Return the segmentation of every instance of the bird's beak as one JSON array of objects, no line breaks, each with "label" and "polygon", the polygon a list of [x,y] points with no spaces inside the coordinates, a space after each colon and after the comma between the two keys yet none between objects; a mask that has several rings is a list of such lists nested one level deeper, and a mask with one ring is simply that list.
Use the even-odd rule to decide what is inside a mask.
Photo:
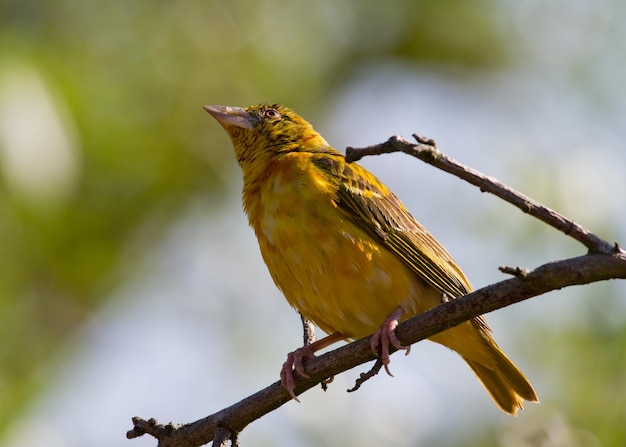
[{"label": "bird's beak", "polygon": [[254,128],[254,117],[251,115],[242,108],[238,107],[212,105],[202,107],[213,116],[227,131],[229,127],[235,127],[252,131]]}]

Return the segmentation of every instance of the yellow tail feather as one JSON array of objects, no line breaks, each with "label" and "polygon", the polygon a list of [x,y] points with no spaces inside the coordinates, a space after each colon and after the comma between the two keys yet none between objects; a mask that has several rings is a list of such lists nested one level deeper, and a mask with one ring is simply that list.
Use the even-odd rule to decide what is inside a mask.
[{"label": "yellow tail feather", "polygon": [[497,405],[504,411],[515,416],[518,410],[522,409],[524,400],[538,402],[537,396],[532,386],[524,375],[499,347],[492,338],[489,330],[480,319],[473,319],[429,338],[431,340],[444,345],[460,354],[483,384]]},{"label": "yellow tail feather", "polygon": [[465,359],[470,367],[481,381],[492,398],[504,412],[514,415],[524,407],[524,400],[538,402],[538,399],[530,383],[517,367],[496,347],[497,351],[501,355],[497,360],[498,368],[494,370],[474,361]]}]

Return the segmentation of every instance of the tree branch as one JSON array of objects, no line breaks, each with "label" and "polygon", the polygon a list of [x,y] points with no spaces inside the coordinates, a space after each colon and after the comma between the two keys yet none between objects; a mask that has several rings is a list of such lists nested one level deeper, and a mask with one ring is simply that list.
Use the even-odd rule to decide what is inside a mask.
[{"label": "tree branch", "polygon": [[434,140],[421,137],[417,134],[413,134],[417,144],[411,142],[399,136],[392,136],[386,142],[362,148],[347,147],[346,152],[346,161],[351,162],[357,161],[366,156],[397,152],[404,152],[479,187],[482,192],[489,192],[512,204],[524,212],[533,216],[580,242],[588,248],[590,252],[603,253],[614,253],[618,248],[597,236],[568,218],[530,198],[514,190],[496,179],[465,166],[448,156],[438,151]]},{"label": "tree branch", "polygon": [[[442,304],[408,320],[398,326],[396,333],[401,343],[407,346],[450,328],[472,318],[556,289],[611,279],[626,279],[626,254],[617,244],[611,245],[574,222],[508,187],[496,180],[462,165],[439,152],[432,141],[415,136],[419,144],[411,143],[399,137],[392,137],[385,143],[362,149],[348,148],[346,157],[350,162],[367,155],[399,151],[407,153],[462,178],[486,191],[490,192],[579,241],[588,248],[589,253],[583,256],[547,263],[533,270],[502,266],[501,271],[514,275],[514,277],[483,288],[455,300],[442,300]],[[247,425],[292,399],[278,381],[264,389],[227,408],[197,421],[185,425],[160,424],[154,419],[133,418],[133,429],[126,434],[129,439],[149,434],[158,439],[158,447],[197,447],[213,441],[215,446],[225,446],[230,438],[232,445],[238,445],[238,435]],[[299,395],[330,377],[375,359],[366,337],[315,358],[306,361],[306,371],[310,377],[305,379],[296,374],[295,394]],[[303,320],[305,330],[308,324]]]}]

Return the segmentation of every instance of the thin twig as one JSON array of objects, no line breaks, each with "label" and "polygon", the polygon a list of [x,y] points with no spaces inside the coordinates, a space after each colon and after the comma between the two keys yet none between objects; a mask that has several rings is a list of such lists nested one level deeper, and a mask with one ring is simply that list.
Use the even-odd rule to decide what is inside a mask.
[{"label": "thin twig", "polygon": [[606,254],[615,253],[618,249],[615,244],[611,244],[592,233],[580,225],[557,212],[516,191],[494,178],[481,173],[460,163],[437,150],[433,140],[429,140],[414,134],[417,144],[411,142],[399,136],[392,136],[386,142],[362,148],[347,147],[346,152],[346,161],[353,162],[359,160],[365,156],[397,152],[404,152],[479,187],[481,191],[493,194],[569,236],[581,243],[592,253],[602,253]]},{"label": "thin twig", "polygon": [[351,388],[346,391],[348,392],[353,392],[358,390],[364,382],[377,375],[380,370],[383,366],[383,363],[380,356],[369,371],[365,373],[361,373],[359,377],[355,382],[355,385]]},{"label": "thin twig", "polygon": [[516,277],[521,279],[525,279],[528,276],[529,270],[525,268],[520,267],[504,266],[500,266],[499,269],[502,273],[505,273],[510,274]]},{"label": "thin twig", "polygon": [[145,420],[135,416],[132,420],[134,428],[132,430],[128,431],[126,435],[128,439],[132,439],[138,437],[148,434],[158,439],[166,438],[181,427],[181,425],[175,425],[171,423],[166,425],[159,423],[156,419],[152,418]]}]

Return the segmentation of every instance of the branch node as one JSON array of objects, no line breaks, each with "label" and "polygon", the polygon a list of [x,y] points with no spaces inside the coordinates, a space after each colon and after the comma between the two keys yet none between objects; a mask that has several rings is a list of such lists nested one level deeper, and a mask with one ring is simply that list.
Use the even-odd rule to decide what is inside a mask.
[{"label": "branch node", "polygon": [[356,391],[360,388],[362,384],[371,378],[378,374],[383,365],[382,359],[378,358],[372,368],[366,373],[361,373],[359,377],[355,382],[355,384],[353,388],[347,390],[347,392],[352,392]]},{"label": "branch node", "polygon": [[500,266],[499,269],[502,273],[509,274],[514,276],[517,278],[522,280],[527,279],[529,274],[530,274],[530,270],[527,269],[522,267]]},{"label": "branch node", "polygon": [[127,439],[132,439],[143,436],[147,432],[141,427],[140,426],[140,421],[147,422],[142,419],[137,417],[133,417],[132,420],[133,424],[133,428],[131,430],[127,431],[126,435]]},{"label": "branch node", "polygon": [[127,439],[132,439],[148,434],[158,439],[161,439],[169,436],[182,425],[171,423],[165,425],[159,423],[155,418],[151,418],[147,421],[139,417],[132,417],[133,429],[126,432]]},{"label": "branch node", "polygon": [[434,148],[438,147],[437,146],[435,140],[431,138],[426,138],[415,133],[411,135],[413,136],[413,138],[420,144],[431,146]]},{"label": "branch node", "polygon": [[323,391],[326,392],[328,389],[328,385],[334,381],[334,376],[331,376],[321,381],[320,384]]},{"label": "branch node", "polygon": [[350,163],[358,161],[366,155],[362,152],[363,148],[356,148],[351,146],[347,146],[349,147],[346,147],[346,151],[345,158],[347,163]]},{"label": "branch node", "polygon": [[408,142],[405,142],[403,150],[406,153],[413,154],[410,152],[418,152],[422,155],[417,157],[431,164],[435,164],[441,161],[442,155],[437,148],[435,140],[428,138],[423,137],[417,134],[412,134],[413,138],[418,142],[418,146],[413,145],[409,148],[406,147]]},{"label": "branch node", "polygon": [[238,438],[238,432],[235,430],[229,427],[221,421],[217,422],[217,426],[213,440],[212,447],[226,447],[229,440],[231,441],[231,446],[235,447],[239,445]]}]

